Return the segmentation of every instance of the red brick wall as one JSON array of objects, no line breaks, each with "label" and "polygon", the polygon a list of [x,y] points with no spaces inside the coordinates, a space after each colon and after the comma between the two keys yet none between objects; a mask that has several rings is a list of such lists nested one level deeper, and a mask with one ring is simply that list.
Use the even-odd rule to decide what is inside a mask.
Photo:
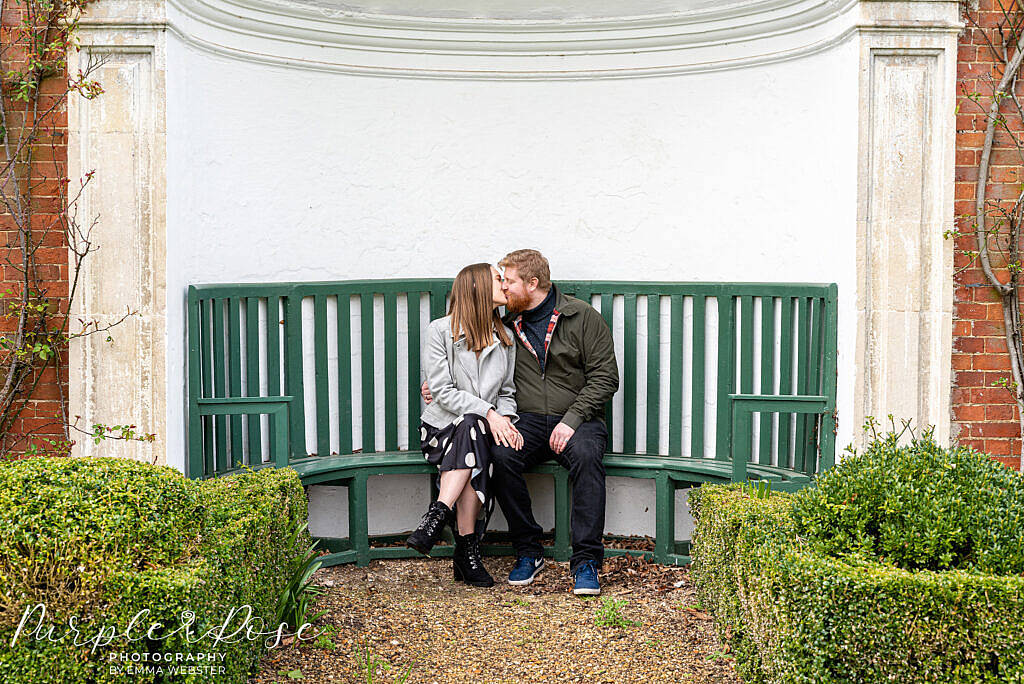
[{"label": "red brick wall", "polygon": [[[1004,378],[1011,379],[1004,332],[1002,307],[993,289],[987,285],[983,272],[968,252],[978,250],[973,226],[978,168],[986,131],[986,115],[966,94],[981,93],[980,103],[987,108],[994,88],[1002,75],[1002,64],[995,59],[986,39],[994,41],[998,36],[994,29],[1003,17],[997,0],[980,0],[979,9],[964,16],[966,28],[959,40],[957,87],[955,201],[956,227],[963,236],[955,237],[955,258],[952,375],[953,438],[991,454],[1008,466],[1018,467],[1021,442],[1015,402],[1007,389],[992,385]],[[997,133],[991,164],[987,197],[1002,200],[1017,199],[1024,176],[1020,154],[1013,148],[1008,135]],[[1011,115],[1004,105],[1010,130],[1024,131],[1019,115]],[[1024,100],[1024,85],[1018,84],[1017,95]],[[1005,281],[1005,269],[997,269]]]},{"label": "red brick wall", "polygon": [[[34,187],[33,224],[39,245],[35,252],[34,287],[51,300],[55,309],[47,327],[52,329],[60,326],[60,316],[66,314],[69,283],[68,249],[60,221],[65,204],[58,194],[58,179],[66,175],[67,155],[67,122],[66,105],[60,104],[52,115],[41,121],[46,129],[32,167],[31,182]],[[5,450],[22,451],[33,442],[48,448],[39,437],[63,435],[62,400],[67,398],[68,376],[65,362],[66,349],[62,349],[59,376],[52,363],[42,372],[37,368],[24,384],[29,388],[39,379],[25,408],[14,422],[7,436],[20,438],[3,445]],[[21,251],[18,247],[19,236],[11,214],[0,203],[0,303],[5,313],[24,288],[24,277],[15,266],[21,265]],[[21,4],[9,4],[0,20],[0,45],[10,46],[21,19]],[[63,87],[64,79],[57,75],[43,83],[38,111],[48,110]],[[22,106],[5,96],[11,138],[15,139],[18,133],[11,124],[12,116]],[[16,327],[18,318],[3,316],[0,320],[0,335],[9,335]],[[0,388],[6,379],[7,359],[0,354],[5,361],[0,367]],[[7,60],[17,56],[6,53],[4,68],[9,68]],[[12,295],[2,294],[8,289],[13,291]],[[0,153],[6,163],[6,155]]]}]

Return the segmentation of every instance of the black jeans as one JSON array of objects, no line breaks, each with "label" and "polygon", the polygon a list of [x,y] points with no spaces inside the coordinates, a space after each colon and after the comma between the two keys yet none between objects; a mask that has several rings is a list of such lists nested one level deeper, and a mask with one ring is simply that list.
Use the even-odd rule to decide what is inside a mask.
[{"label": "black jeans", "polygon": [[523,475],[525,470],[536,464],[553,459],[568,470],[572,487],[571,538],[573,551],[570,561],[571,570],[584,560],[593,560],[600,568],[604,554],[603,539],[606,498],[605,473],[603,458],[607,442],[607,430],[602,421],[592,420],[582,423],[567,443],[561,454],[555,454],[549,447],[550,434],[562,417],[528,413],[522,413],[516,425],[525,440],[522,450],[516,451],[504,446],[493,447],[492,454],[494,472],[491,480],[492,492],[508,521],[511,539],[517,556],[541,557],[544,553],[539,540],[543,530],[534,518],[530,497]]}]

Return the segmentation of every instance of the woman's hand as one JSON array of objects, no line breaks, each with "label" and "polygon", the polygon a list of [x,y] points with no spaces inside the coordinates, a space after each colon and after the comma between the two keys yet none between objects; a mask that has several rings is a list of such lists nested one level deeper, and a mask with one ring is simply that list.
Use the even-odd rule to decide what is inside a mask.
[{"label": "woman's hand", "polygon": [[496,444],[507,446],[516,450],[521,449],[524,441],[522,436],[512,423],[511,419],[506,416],[499,415],[494,409],[490,409],[486,416],[488,425]]},{"label": "woman's hand", "polygon": [[514,450],[521,450],[523,446],[524,442],[524,438],[518,430],[513,424],[511,428],[513,435],[514,440],[511,446]]}]

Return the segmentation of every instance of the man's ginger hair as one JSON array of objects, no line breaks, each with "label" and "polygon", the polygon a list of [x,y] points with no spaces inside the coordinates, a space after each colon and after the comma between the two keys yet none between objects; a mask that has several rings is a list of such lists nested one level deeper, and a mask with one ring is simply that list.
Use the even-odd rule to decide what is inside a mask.
[{"label": "man's ginger hair", "polygon": [[511,267],[515,268],[519,277],[527,283],[533,278],[538,278],[538,289],[546,291],[551,289],[550,270],[548,261],[539,251],[531,249],[520,249],[509,253],[502,260],[498,262],[498,266],[504,269]]}]

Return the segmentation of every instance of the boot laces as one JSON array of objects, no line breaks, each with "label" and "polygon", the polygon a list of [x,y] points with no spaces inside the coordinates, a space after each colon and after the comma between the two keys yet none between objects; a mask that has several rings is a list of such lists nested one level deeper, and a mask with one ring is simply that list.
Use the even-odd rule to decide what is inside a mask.
[{"label": "boot laces", "polygon": [[438,527],[443,521],[443,515],[440,510],[433,508],[429,510],[422,516],[419,527],[432,536]]},{"label": "boot laces", "polygon": [[480,551],[477,539],[475,537],[468,542],[466,552],[467,561],[472,569],[476,570],[482,568],[482,560],[480,556]]}]

